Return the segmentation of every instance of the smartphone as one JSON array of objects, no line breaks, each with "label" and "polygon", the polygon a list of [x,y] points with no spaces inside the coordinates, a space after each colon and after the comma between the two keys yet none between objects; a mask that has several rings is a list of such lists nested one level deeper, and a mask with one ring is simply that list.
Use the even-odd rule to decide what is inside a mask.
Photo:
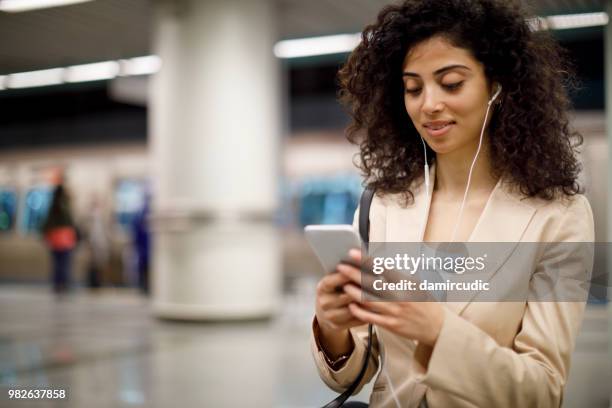
[{"label": "smartphone", "polygon": [[309,225],[305,227],[305,235],[307,240],[317,256],[325,272],[328,273],[335,271],[336,265],[341,262],[353,264],[353,262],[348,261],[348,253],[351,248],[362,249],[362,242],[359,235],[354,229],[352,225]]}]

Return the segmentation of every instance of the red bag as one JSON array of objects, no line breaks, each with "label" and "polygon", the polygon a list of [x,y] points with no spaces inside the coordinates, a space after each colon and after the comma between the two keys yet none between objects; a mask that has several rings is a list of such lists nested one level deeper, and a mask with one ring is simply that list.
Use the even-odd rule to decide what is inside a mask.
[{"label": "red bag", "polygon": [[65,226],[63,227],[57,227],[52,229],[46,233],[45,238],[49,246],[54,250],[60,251],[65,250],[69,250],[74,248],[76,244],[76,232],[74,228],[70,226]]}]

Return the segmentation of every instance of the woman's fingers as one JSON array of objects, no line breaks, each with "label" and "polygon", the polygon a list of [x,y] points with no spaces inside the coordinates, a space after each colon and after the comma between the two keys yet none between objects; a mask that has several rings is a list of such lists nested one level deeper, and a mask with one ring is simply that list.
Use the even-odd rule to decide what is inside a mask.
[{"label": "woman's fingers", "polygon": [[327,294],[321,295],[319,300],[319,304],[322,310],[330,310],[345,307],[349,304],[352,300],[351,296],[345,293],[338,294]]},{"label": "woman's fingers", "polygon": [[350,281],[360,286],[361,286],[361,273],[360,269],[354,266],[347,264],[339,264],[336,268],[339,273]]},{"label": "woman's fingers", "polygon": [[366,308],[377,313],[389,314],[393,314],[397,313],[397,309],[398,307],[396,303],[387,301],[369,294],[368,293],[367,301],[364,293],[361,289],[351,284],[348,284],[344,286],[345,293],[350,296],[353,302],[357,303]]},{"label": "woman's fingers", "polygon": [[373,312],[355,303],[351,303],[349,306],[350,311],[354,316],[360,320],[365,322],[370,323],[384,327],[388,327],[393,326],[396,319],[393,317]]},{"label": "woman's fingers", "polygon": [[381,277],[372,273],[364,272],[357,267],[351,265],[345,264],[338,264],[337,269],[340,273],[348,278],[353,283],[360,287],[365,291],[366,291],[368,296],[375,296],[375,291],[373,291],[374,286],[374,282],[381,279]]},{"label": "woman's fingers", "polygon": [[349,281],[349,278],[340,273],[335,272],[327,275],[320,280],[317,286],[317,292],[320,294],[337,292],[337,289],[345,284]]}]

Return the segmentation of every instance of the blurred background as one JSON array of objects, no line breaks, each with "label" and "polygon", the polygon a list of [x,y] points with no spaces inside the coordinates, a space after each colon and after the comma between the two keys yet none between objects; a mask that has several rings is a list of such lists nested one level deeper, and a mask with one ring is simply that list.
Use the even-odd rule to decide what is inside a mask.
[{"label": "blurred background", "polygon": [[[314,288],[323,271],[301,234],[304,224],[350,224],[361,192],[361,179],[352,162],[357,149],[343,138],[348,116],[337,102],[335,74],[359,39],[357,35],[388,0],[0,0],[0,366],[1,406],[207,406],[308,407],[321,405],[335,395],[320,382],[310,357],[309,337],[314,305]],[[609,135],[612,123],[605,107],[612,99],[612,31],[608,23],[612,0],[533,0],[528,3],[566,49],[576,66],[582,89],[573,94],[572,125],[584,135],[582,180],[595,213],[597,242],[609,241]],[[564,407],[612,407],[612,313],[605,257],[596,260],[597,277],[574,354]],[[69,397],[65,400],[21,401],[8,399],[8,389],[65,389]],[[369,386],[356,398],[368,401]]]}]

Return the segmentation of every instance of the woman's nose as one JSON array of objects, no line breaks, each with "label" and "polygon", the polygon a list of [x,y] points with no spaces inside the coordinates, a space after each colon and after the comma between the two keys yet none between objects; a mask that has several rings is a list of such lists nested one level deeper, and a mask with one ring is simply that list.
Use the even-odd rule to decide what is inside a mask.
[{"label": "woman's nose", "polygon": [[444,105],[439,94],[435,89],[430,88],[424,90],[423,95],[424,98],[422,106],[422,111],[427,114],[431,114],[439,112],[443,109]]}]

